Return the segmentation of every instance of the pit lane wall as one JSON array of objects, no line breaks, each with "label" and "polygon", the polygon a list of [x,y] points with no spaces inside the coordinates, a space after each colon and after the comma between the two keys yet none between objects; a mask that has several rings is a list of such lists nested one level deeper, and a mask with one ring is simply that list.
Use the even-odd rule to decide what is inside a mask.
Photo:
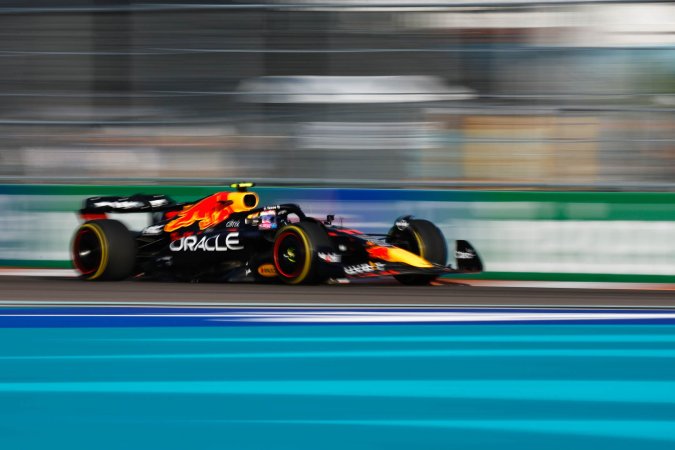
[{"label": "pit lane wall", "polygon": [[[485,262],[486,273],[474,277],[492,279],[590,281],[675,282],[675,193],[515,192],[473,191],[288,188],[256,188],[262,204],[299,203],[309,215],[319,217],[335,213],[338,223],[368,232],[385,232],[399,215],[410,214],[433,221],[441,228],[449,242],[461,238],[472,242]],[[0,185],[0,267],[69,268],[69,241],[79,222],[75,213],[81,206],[84,198],[97,195],[131,195],[139,192],[168,195],[179,201],[190,201],[229,188],[209,186],[138,186]],[[115,216],[137,230],[148,222],[146,214]]]}]

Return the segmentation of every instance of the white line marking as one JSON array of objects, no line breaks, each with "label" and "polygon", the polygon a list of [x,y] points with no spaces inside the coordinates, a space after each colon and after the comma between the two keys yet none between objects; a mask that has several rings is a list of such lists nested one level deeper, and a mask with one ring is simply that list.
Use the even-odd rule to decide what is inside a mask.
[{"label": "white line marking", "polygon": [[614,309],[625,310],[644,310],[655,309],[670,310],[675,308],[675,304],[671,306],[642,304],[630,306],[622,305],[591,305],[587,303],[579,304],[544,305],[538,304],[519,304],[455,303],[436,304],[432,303],[399,304],[393,303],[318,303],[286,302],[203,302],[180,301],[174,302],[150,301],[86,301],[32,300],[0,300],[0,306],[61,306],[65,307],[82,306],[97,308],[152,307],[181,308],[189,307],[200,308],[235,308],[258,309],[274,308],[313,309],[331,308],[349,310],[368,308],[389,309],[448,309],[455,308],[516,310],[517,309],[532,309],[547,310],[551,309],[576,310],[610,310]]},{"label": "white line marking", "polygon": [[73,278],[78,276],[78,273],[73,269],[37,269],[15,268],[0,268],[0,276],[10,276],[33,277],[62,277]]},{"label": "white line marking", "polygon": [[45,318],[201,318],[216,321],[231,321],[261,323],[400,323],[408,322],[421,323],[448,322],[503,322],[526,321],[530,322],[551,321],[579,321],[600,320],[604,321],[627,320],[675,319],[675,313],[648,313],[576,312],[572,313],[562,312],[460,312],[453,311],[417,312],[396,312],[376,311],[372,312],[330,311],[297,311],[293,312],[260,312],[191,314],[168,314],[164,313],[152,314],[0,314],[0,317],[19,318],[37,317]]},{"label": "white line marking", "polygon": [[416,322],[422,323],[443,322],[479,322],[550,321],[625,320],[675,319],[675,314],[627,314],[597,313],[593,314],[537,313],[524,314],[506,313],[436,313],[432,314],[394,314],[385,316],[365,314],[348,316],[324,315],[273,316],[252,318],[246,320],[253,322],[287,323],[358,323],[375,322],[379,323]]},{"label": "white line marking", "polygon": [[[571,289],[603,289],[626,290],[646,290],[648,291],[675,290],[675,284],[657,283],[609,282],[587,282],[565,281],[544,281],[512,280],[471,280],[446,278],[442,278],[438,280],[442,284],[465,284],[478,286],[497,287],[540,288]],[[74,269],[40,269],[18,268],[0,268],[0,276],[43,277],[76,278],[78,274]]]}]

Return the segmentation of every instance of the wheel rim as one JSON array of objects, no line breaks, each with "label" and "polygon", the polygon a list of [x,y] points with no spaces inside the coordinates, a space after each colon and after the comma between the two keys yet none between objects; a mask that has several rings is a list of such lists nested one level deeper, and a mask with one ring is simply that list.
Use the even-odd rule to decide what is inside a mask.
[{"label": "wheel rim", "polygon": [[77,233],[73,247],[73,259],[76,269],[83,275],[89,275],[95,272],[99,268],[101,261],[102,250],[100,241],[95,233],[91,229],[83,228]]},{"label": "wheel rim", "polygon": [[275,242],[274,258],[276,267],[280,275],[286,278],[295,278],[301,274],[305,265],[307,254],[303,240],[294,232],[288,231],[283,233]]}]

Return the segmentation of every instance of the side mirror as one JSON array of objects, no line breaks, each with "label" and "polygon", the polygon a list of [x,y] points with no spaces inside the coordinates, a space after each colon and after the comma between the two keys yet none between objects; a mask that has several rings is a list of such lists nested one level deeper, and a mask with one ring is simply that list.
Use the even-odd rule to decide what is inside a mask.
[{"label": "side mirror", "polygon": [[324,224],[328,225],[332,225],[332,224],[335,219],[335,215],[333,214],[328,214],[326,217],[326,221],[325,219]]}]

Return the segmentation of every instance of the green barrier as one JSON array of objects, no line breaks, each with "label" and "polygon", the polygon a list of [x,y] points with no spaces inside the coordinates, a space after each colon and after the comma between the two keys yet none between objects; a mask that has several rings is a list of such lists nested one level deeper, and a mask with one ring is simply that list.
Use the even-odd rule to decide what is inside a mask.
[{"label": "green barrier", "polygon": [[[486,272],[474,277],[511,280],[675,282],[675,193],[524,192],[292,188],[256,187],[262,204],[299,203],[308,214],[319,217],[334,213],[343,224],[368,232],[386,232],[398,215],[409,214],[434,221],[442,230],[450,243],[456,239],[466,239],[472,242],[484,260]],[[12,267],[70,268],[68,248],[72,233],[79,223],[75,211],[81,207],[83,198],[98,195],[130,195],[141,192],[169,195],[179,202],[193,200],[220,190],[230,190],[225,186],[123,186],[25,185],[0,185],[0,206],[4,210],[0,222],[3,232],[0,236],[0,265]],[[117,215],[131,227],[137,229],[147,224],[147,215]]]}]

